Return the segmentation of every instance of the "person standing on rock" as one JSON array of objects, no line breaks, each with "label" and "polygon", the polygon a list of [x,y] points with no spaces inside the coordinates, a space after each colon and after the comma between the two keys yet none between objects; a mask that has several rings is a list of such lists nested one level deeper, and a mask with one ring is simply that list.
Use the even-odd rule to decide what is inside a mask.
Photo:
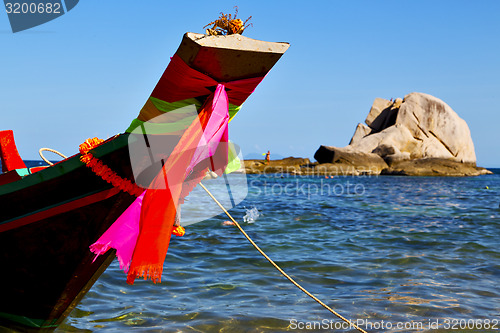
[{"label": "person standing on rock", "polygon": [[270,152],[268,149],[268,153],[267,151],[265,158],[267,164],[271,163],[270,162]]}]

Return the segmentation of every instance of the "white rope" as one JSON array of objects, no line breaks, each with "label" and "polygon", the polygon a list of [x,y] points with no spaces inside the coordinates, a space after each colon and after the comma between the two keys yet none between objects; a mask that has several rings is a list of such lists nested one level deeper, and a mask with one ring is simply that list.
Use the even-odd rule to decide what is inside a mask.
[{"label": "white rope", "polygon": [[341,315],[320,300],[312,294],[299,284],[285,272],[269,257],[265,253],[250,237],[242,228],[239,224],[222,205],[201,182],[199,184],[224,212],[231,220],[238,229],[257,250],[261,254],[284,276],[292,283],[298,288],[325,308],[339,318],[346,322],[352,327],[363,333],[368,333],[359,327],[354,323]]},{"label": "white rope", "polygon": [[53,165],[53,163],[49,161],[49,160],[44,157],[42,152],[44,151],[48,151],[59,155],[65,159],[68,158],[65,155],[55,150],[48,148],[43,148],[39,149],[39,154],[40,156],[44,161],[50,165]]}]

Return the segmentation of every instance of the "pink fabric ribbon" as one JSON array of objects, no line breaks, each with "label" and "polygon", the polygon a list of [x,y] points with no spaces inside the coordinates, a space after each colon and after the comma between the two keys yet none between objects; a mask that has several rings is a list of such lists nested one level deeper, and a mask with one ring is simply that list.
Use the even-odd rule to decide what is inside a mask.
[{"label": "pink fabric ribbon", "polygon": [[[261,81],[263,77],[251,78],[222,83],[190,67],[176,54],[172,58],[170,63],[150,96],[164,101],[173,102],[201,96],[209,95],[205,103],[212,103],[207,124],[203,129],[203,134],[187,167],[184,179],[177,180],[182,186],[178,204],[182,203],[184,198],[201,180],[207,167],[211,167],[217,174],[222,175],[227,163],[228,122],[229,118],[228,109],[229,103],[236,105],[241,105]],[[133,203],[97,241],[89,247],[97,256],[104,253],[110,248],[116,248],[121,269],[128,273],[132,284],[135,277],[130,275],[130,271],[134,271],[136,262],[132,264],[138,241],[146,225],[155,228],[155,221],[142,221],[141,218],[148,209],[157,209],[158,205],[167,206],[167,203],[159,202],[161,198],[154,198],[154,190],[148,190],[139,197]],[[144,199],[150,203],[155,200],[155,205],[142,204]],[[172,221],[165,221],[165,223],[174,223],[172,215]],[[145,251],[143,246],[139,252]],[[152,228],[148,228],[150,234]],[[170,208],[172,203],[168,203]]]},{"label": "pink fabric ribbon", "polygon": [[90,246],[90,250],[98,256],[103,254],[111,248],[116,249],[116,255],[119,261],[120,267],[126,274],[128,271],[139,232],[139,220],[141,211],[142,201],[146,191],[144,191],[122,214],[99,239],[99,240]]},{"label": "pink fabric ribbon", "polygon": [[[227,162],[228,122],[229,118],[228,107],[228,100],[224,85],[218,84],[214,93],[211,116],[195,151],[192,159],[187,170],[187,175],[192,174],[196,167],[203,165],[203,169],[209,165],[206,165],[211,157],[219,156],[211,161],[216,173],[221,175]],[[98,256],[103,254],[111,248],[116,249],[116,254],[120,264],[120,268],[126,273],[128,273],[139,233],[142,201],[146,191],[137,198],[127,209],[99,239],[95,243],[90,246],[90,250]],[[181,197],[181,201],[202,178],[205,174],[198,174],[192,179],[183,185]],[[219,147],[220,142],[226,143]]]}]

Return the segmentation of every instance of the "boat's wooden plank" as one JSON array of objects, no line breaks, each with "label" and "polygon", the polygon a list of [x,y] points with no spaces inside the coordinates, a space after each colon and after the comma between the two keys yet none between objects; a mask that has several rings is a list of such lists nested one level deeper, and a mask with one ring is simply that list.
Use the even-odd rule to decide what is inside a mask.
[{"label": "boat's wooden plank", "polygon": [[191,67],[221,82],[225,82],[248,78],[264,76],[275,64],[289,47],[289,43],[282,43],[268,42],[256,40],[240,35],[214,36],[207,36],[202,34],[186,33],[176,53],[185,62]]}]

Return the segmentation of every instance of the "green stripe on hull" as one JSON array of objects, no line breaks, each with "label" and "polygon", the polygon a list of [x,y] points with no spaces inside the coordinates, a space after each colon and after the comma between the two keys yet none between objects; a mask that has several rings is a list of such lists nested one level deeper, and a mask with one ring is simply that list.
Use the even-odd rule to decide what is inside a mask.
[{"label": "green stripe on hull", "polygon": [[[85,165],[80,160],[78,155],[77,155],[38,172],[25,177],[20,180],[0,186],[0,195],[4,195],[10,193],[41,183],[45,181],[57,178],[67,173],[75,170],[79,168],[85,168]],[[99,158],[111,152],[128,145],[128,135],[120,135],[111,141],[95,148],[92,153],[95,157]]]},{"label": "green stripe on hull", "polygon": [[47,321],[43,319],[39,319],[29,318],[25,316],[22,316],[16,315],[0,312],[0,318],[10,320],[8,321],[14,322],[21,325],[34,328],[55,328],[59,325],[56,325],[57,319],[53,319],[52,321],[48,322]]},{"label": "green stripe on hull", "polygon": [[192,105],[195,105],[196,109],[200,108],[202,103],[195,98],[192,98],[180,101],[170,103],[156,98],[154,97],[150,97],[151,101],[158,110],[164,112],[170,112],[175,110],[181,108]]},{"label": "green stripe on hull", "polygon": [[[177,109],[191,105],[195,105],[198,110],[201,106],[201,102],[196,99],[197,98],[192,98],[184,100],[171,103],[158,99],[154,97],[149,97],[151,101],[157,109],[163,112],[170,112]],[[239,110],[241,109],[241,105],[239,106],[229,103],[229,113],[230,119],[234,117]]]},{"label": "green stripe on hull", "polygon": [[[178,111],[183,108],[193,105],[195,106],[197,110],[201,107],[201,103],[196,98],[192,98],[180,101],[170,103],[153,97],[149,97],[149,99],[158,110],[165,113],[174,112]],[[154,122],[148,121],[149,134],[156,134],[169,133],[178,130],[177,126],[185,126],[185,124],[178,124],[174,122],[168,124],[162,123],[155,124]],[[229,117],[230,122],[233,118],[241,108],[243,106],[232,105],[234,104],[229,103],[228,109]],[[125,132],[128,133],[132,133],[138,127],[144,124],[145,122],[135,118]],[[169,125],[166,127],[164,126]]]}]

